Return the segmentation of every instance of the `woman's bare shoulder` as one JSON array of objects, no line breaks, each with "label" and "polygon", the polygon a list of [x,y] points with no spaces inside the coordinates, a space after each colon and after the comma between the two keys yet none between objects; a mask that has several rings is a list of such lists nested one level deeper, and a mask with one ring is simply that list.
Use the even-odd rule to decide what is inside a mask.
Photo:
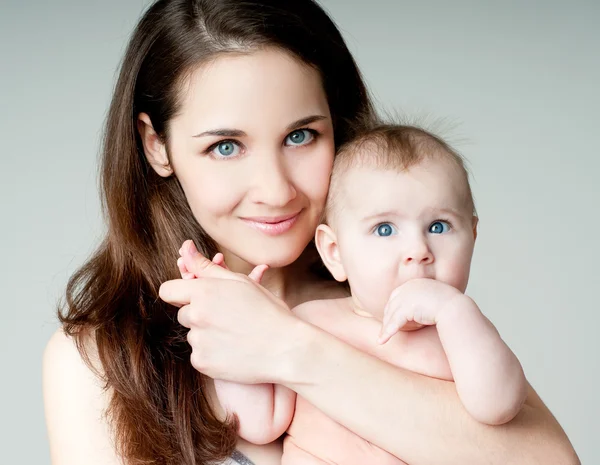
[{"label": "woman's bare shoulder", "polygon": [[43,357],[43,370],[44,380],[49,382],[48,388],[53,387],[53,382],[58,381],[67,386],[73,384],[82,385],[87,388],[86,391],[90,389],[100,389],[102,392],[101,373],[101,366],[98,359],[92,334],[82,339],[86,353],[94,369],[87,364],[79,350],[74,338],[68,336],[60,327],[51,337],[46,346]]},{"label": "woman's bare shoulder", "polygon": [[85,362],[74,340],[59,329],[52,336],[47,344],[43,357],[43,386],[44,406],[52,463],[54,465],[68,465],[82,463],[116,465],[122,463],[116,454],[109,426],[105,416],[109,401],[109,393],[105,390],[99,374],[99,366],[93,346],[93,339],[89,337],[86,349],[94,370]]}]

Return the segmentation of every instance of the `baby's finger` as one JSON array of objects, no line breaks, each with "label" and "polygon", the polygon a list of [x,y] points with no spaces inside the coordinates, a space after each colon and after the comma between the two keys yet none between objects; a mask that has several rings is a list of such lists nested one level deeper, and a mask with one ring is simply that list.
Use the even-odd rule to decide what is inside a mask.
[{"label": "baby's finger", "polygon": [[182,257],[179,257],[177,261],[177,265],[182,279],[193,279],[195,278],[194,274],[189,272],[186,267],[184,261]]},{"label": "baby's finger", "polygon": [[391,298],[386,304],[384,308],[383,314],[382,327],[386,327],[389,321],[392,314],[394,313],[393,308],[394,308],[398,307],[396,303],[391,303]]},{"label": "baby's finger", "polygon": [[384,344],[403,327],[408,323],[408,320],[404,314],[400,311],[395,311],[389,318],[388,316],[388,321],[383,323],[381,331],[378,340],[378,344]]},{"label": "baby's finger", "polygon": [[222,253],[217,253],[213,258],[212,262],[218,265],[227,270],[228,270],[228,268],[224,260],[224,257]]},{"label": "baby's finger", "polygon": [[260,284],[260,283],[265,272],[269,267],[268,265],[258,265],[252,270],[248,276],[251,279],[256,282]]},{"label": "baby's finger", "polygon": [[235,274],[214,263],[199,253],[192,240],[186,240],[181,249],[184,262],[188,271],[194,274],[195,278],[202,278],[209,277],[213,278],[234,279],[241,280]]}]

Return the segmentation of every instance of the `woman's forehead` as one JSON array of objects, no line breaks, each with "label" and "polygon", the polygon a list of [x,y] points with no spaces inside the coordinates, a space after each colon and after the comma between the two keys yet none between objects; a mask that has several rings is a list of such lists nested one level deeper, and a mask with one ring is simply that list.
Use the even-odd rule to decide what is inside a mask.
[{"label": "woman's forehead", "polygon": [[182,86],[180,111],[175,119],[189,130],[200,132],[215,127],[229,127],[244,130],[249,129],[256,125],[282,125],[314,114],[323,114],[329,117],[329,109],[319,72],[289,54],[277,49],[270,48],[244,53],[230,53],[222,55],[202,65],[192,73]]}]

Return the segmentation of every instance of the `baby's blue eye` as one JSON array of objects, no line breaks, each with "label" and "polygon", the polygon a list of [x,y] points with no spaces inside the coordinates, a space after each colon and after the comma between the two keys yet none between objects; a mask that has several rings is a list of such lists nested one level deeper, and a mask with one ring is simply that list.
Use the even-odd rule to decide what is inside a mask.
[{"label": "baby's blue eye", "polygon": [[441,234],[449,231],[450,227],[450,226],[447,222],[443,221],[437,221],[433,223],[432,223],[430,227],[429,228],[429,232],[435,234]]},{"label": "baby's blue eye", "polygon": [[390,236],[395,233],[394,227],[391,225],[387,223],[383,223],[378,226],[375,231],[377,236],[385,237]]},{"label": "baby's blue eye", "polygon": [[216,146],[212,151],[215,155],[223,157],[231,157],[239,153],[239,146],[235,142],[231,141],[223,141]]},{"label": "baby's blue eye", "polygon": [[312,141],[314,137],[313,133],[311,131],[304,129],[300,130],[296,130],[289,134],[286,138],[285,145],[296,146],[304,145]]}]

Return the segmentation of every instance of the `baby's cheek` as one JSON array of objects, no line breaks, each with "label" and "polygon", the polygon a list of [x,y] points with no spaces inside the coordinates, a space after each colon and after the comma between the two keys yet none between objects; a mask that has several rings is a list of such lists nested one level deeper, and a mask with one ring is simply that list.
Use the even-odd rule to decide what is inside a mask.
[{"label": "baby's cheek", "polygon": [[379,273],[372,267],[365,266],[360,269],[349,279],[353,295],[360,303],[363,310],[368,312],[374,316],[381,319],[383,315],[383,310],[393,289],[389,279]]},{"label": "baby's cheek", "polygon": [[464,293],[467,287],[469,277],[470,267],[470,260],[466,260],[462,257],[453,262],[452,266],[448,267],[442,280],[443,281],[451,285],[459,290]]}]

